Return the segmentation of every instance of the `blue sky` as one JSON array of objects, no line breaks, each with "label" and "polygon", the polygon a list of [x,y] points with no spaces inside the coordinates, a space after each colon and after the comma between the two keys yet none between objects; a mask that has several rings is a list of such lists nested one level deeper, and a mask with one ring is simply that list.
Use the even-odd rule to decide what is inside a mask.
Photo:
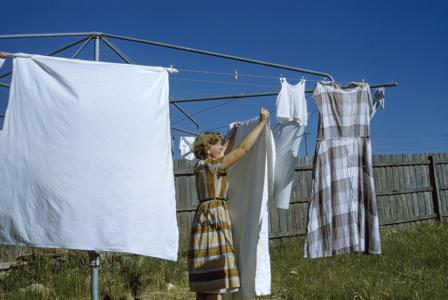
[{"label": "blue sky", "polygon": [[[9,1],[1,4],[0,34],[77,32],[96,31],[118,34],[158,41],[328,72],[339,82],[361,81],[376,83],[393,80],[399,83],[398,87],[387,89],[385,111],[377,113],[372,122],[372,144],[374,153],[448,152],[448,98],[443,89],[446,85],[448,65],[448,4],[440,1],[179,1],[22,1],[18,4]],[[279,91],[279,75],[287,76],[293,84],[301,78],[301,74],[166,49],[111,40],[138,64],[169,66],[184,70],[170,79],[171,97],[184,98],[245,93]],[[202,130],[213,128],[224,132],[227,123],[237,120],[245,120],[257,115],[260,106],[275,110],[275,96],[230,103],[224,101],[184,104],[183,108],[192,113],[221,104],[217,107],[195,116]],[[0,50],[13,52],[46,53],[77,39],[75,38],[48,39],[0,40]],[[313,154],[318,114],[313,112],[309,124],[308,153]],[[175,122],[183,118],[172,106],[171,119],[176,127],[195,130],[194,126],[187,120]],[[7,105],[8,91],[0,87],[0,113],[4,112]],[[112,52],[102,47],[101,60],[119,62]],[[308,88],[312,88],[319,77],[305,75]],[[89,46],[80,56],[84,59],[92,59],[92,50]],[[309,111],[315,111],[314,100],[308,96]],[[236,81],[231,74],[236,69],[242,75]],[[77,48],[61,53],[61,56],[71,56]],[[10,62],[7,62],[0,73],[10,70]],[[299,154],[306,153],[303,141]],[[261,75],[266,77],[248,77],[243,74]],[[0,82],[9,83],[8,77]],[[209,72],[191,72],[186,70]]]}]

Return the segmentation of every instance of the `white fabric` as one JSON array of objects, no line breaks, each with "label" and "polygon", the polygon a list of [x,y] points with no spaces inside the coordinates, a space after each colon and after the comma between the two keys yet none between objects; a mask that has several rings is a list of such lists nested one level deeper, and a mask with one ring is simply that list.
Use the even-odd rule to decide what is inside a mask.
[{"label": "white fabric", "polygon": [[305,80],[301,80],[297,85],[293,86],[283,79],[282,88],[277,98],[277,124],[274,130],[274,135],[276,151],[276,162],[274,176],[274,191],[275,193],[273,201],[269,204],[274,207],[288,210],[290,201],[291,194],[294,176],[294,168],[296,164],[299,147],[307,122],[308,115],[307,106],[305,95]]},{"label": "white fabric", "polygon": [[297,159],[299,147],[305,128],[305,126],[297,125],[299,124],[293,122],[288,124],[277,124],[273,131],[276,151],[276,160],[274,176],[274,197],[270,204],[270,206],[283,209],[288,209],[290,201],[292,188],[294,177],[294,169],[297,163]]},{"label": "white fabric", "polygon": [[374,94],[373,105],[372,109],[371,118],[374,116],[379,106],[382,110],[384,110],[385,102],[385,88],[383,87],[376,89]]},{"label": "white fabric", "polygon": [[5,61],[5,59],[4,58],[0,58],[0,69],[2,67]]},{"label": "white fabric", "polygon": [[276,104],[277,108],[276,111],[277,123],[286,123],[295,122],[302,126],[306,126],[308,117],[306,101],[305,94],[305,80],[301,80],[298,84],[294,85],[289,84],[285,78],[282,82],[282,86],[277,98]]},{"label": "white fabric", "polygon": [[[273,192],[273,170],[275,162],[275,154],[274,143],[271,130],[267,125],[251,150],[239,161],[228,170],[229,189],[227,194],[229,199],[229,211],[232,223],[234,243],[238,261],[241,283],[240,291],[233,294],[234,299],[242,299],[271,294],[271,277],[268,232],[268,199]],[[257,118],[241,123],[235,138],[235,146],[239,145],[245,136],[255,127],[260,120]]]},{"label": "white fabric", "polygon": [[178,231],[176,217],[174,181],[169,129],[168,74],[164,68],[54,58],[36,55],[25,58],[18,56],[13,63],[13,78],[0,149],[0,243],[5,244],[89,250],[127,252],[177,261],[178,243]]},{"label": "white fabric", "polygon": [[197,137],[187,136],[181,136],[179,146],[180,154],[183,159],[190,160],[194,160],[195,158],[193,145],[196,138]]}]

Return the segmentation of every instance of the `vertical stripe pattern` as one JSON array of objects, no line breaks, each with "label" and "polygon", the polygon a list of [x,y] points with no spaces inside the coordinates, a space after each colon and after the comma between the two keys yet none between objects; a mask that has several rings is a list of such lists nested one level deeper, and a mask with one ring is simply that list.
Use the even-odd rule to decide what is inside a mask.
[{"label": "vertical stripe pattern", "polygon": [[198,207],[193,222],[188,257],[189,282],[191,291],[206,293],[234,291],[240,287],[240,281],[233,243],[231,223],[226,201],[227,185],[226,173],[222,166],[222,160],[208,160],[204,161],[200,161],[196,164],[195,169],[198,197],[201,202]]},{"label": "vertical stripe pattern", "polygon": [[365,84],[352,84],[346,87],[327,82],[318,82],[314,92],[314,96],[320,113],[318,129],[318,137],[314,162],[311,200],[309,205],[307,231],[305,246],[305,257],[315,258],[336,255],[351,252],[359,252],[377,254],[381,253],[378,216],[373,174],[372,158],[369,126],[372,113],[372,106],[369,86]]}]

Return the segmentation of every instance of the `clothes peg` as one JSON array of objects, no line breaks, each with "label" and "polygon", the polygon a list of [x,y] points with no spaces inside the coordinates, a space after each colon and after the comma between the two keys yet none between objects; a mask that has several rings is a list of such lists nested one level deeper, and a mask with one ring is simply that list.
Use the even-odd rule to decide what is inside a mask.
[{"label": "clothes peg", "polygon": [[178,70],[174,68],[172,64],[170,64],[169,68],[167,68],[165,69],[169,72],[168,73],[172,74],[176,74],[180,72]]},{"label": "clothes peg", "polygon": [[239,79],[238,71],[239,70],[235,69],[234,74],[234,79],[237,80]]},{"label": "clothes peg", "polygon": [[281,73],[279,79],[281,84],[283,84],[283,83],[285,79]]}]

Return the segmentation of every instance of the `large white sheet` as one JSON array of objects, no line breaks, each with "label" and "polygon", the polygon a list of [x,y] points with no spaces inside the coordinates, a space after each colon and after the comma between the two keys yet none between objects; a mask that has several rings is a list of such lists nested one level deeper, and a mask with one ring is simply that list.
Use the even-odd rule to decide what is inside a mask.
[{"label": "large white sheet", "polygon": [[[269,198],[273,193],[273,172],[275,160],[275,148],[272,133],[269,126],[266,126],[254,146],[244,157],[228,170],[229,187],[228,191],[229,203],[229,211],[232,222],[233,236],[240,273],[241,285],[240,292],[233,294],[233,299],[250,298],[263,295],[269,295],[271,291],[271,276],[269,246],[268,205]],[[260,120],[257,118],[241,123],[235,138],[235,145],[239,145],[245,136],[255,127]]]},{"label": "large white sheet", "polygon": [[169,129],[168,74],[164,68],[95,62],[38,56],[28,57],[19,54],[14,60],[12,86],[0,146],[0,244],[6,244],[104,251],[127,252],[177,261],[178,241],[178,231],[176,219],[174,182]]}]

